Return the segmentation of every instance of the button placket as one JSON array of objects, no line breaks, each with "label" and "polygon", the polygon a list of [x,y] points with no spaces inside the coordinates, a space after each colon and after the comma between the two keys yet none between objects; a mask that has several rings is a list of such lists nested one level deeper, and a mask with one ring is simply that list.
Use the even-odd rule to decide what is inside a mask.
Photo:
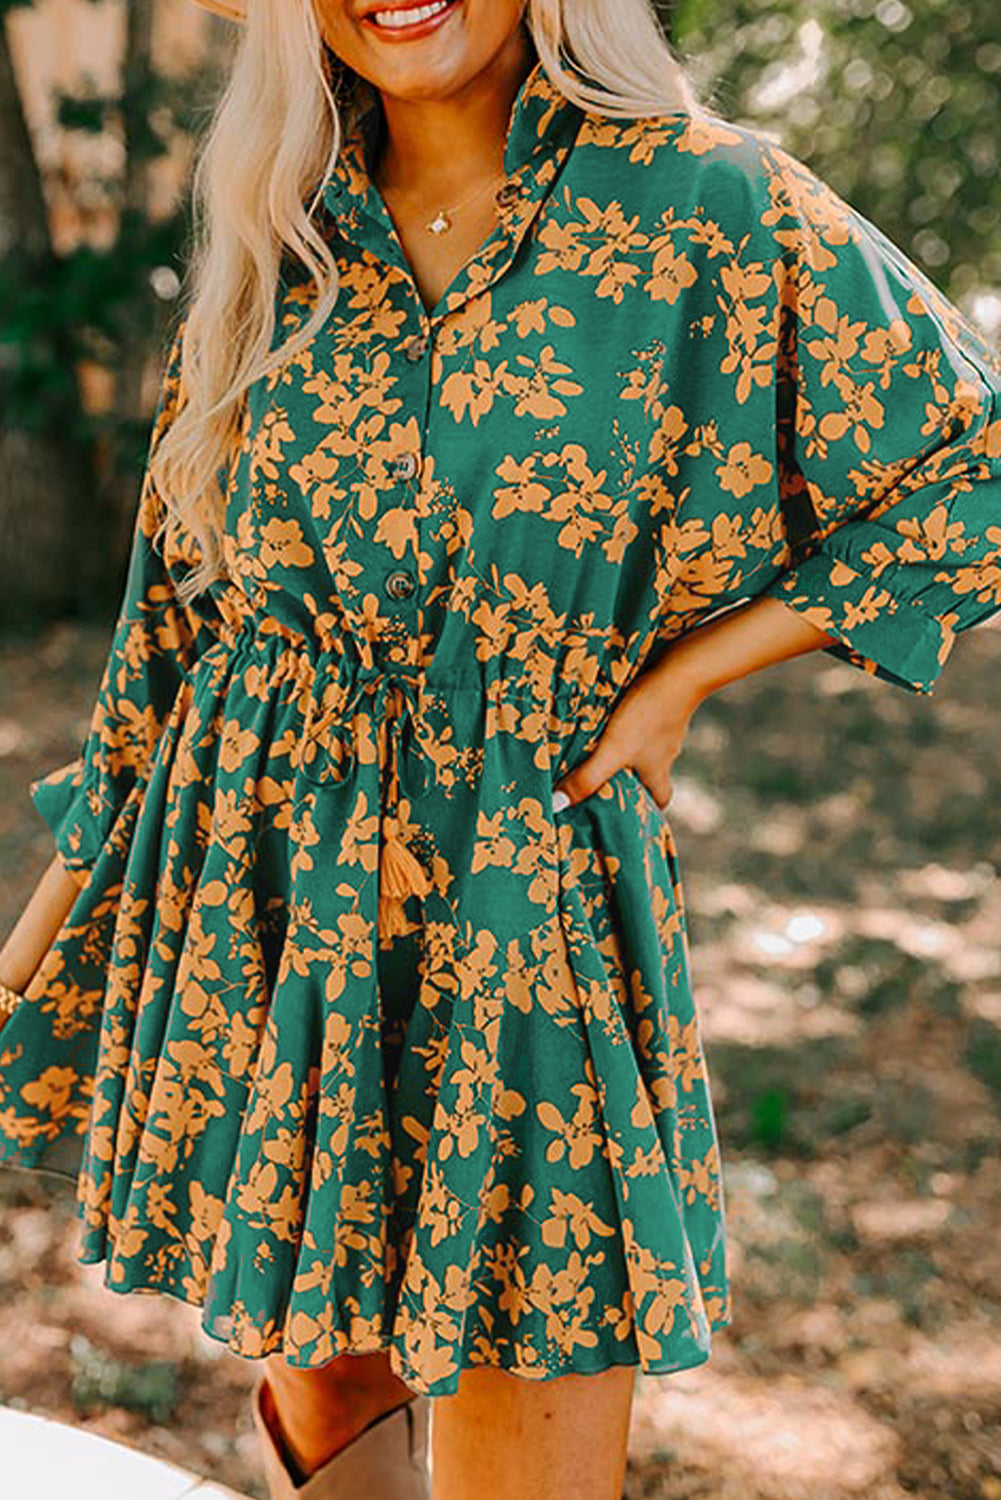
[{"label": "button placket", "polygon": [[[412,623],[414,643],[420,636],[420,601],[414,597],[419,587],[415,569],[397,566],[383,577],[382,587],[384,595],[398,605],[411,607],[394,612],[398,618]],[[418,367],[432,349],[433,344],[428,325],[421,311],[417,329],[402,340],[399,346],[405,359],[412,365]],[[409,485],[420,475],[423,459],[421,450],[410,449],[395,455],[389,462],[390,473],[395,483]],[[426,406],[429,369],[426,365],[416,369],[402,384],[413,388],[413,405],[418,412]],[[415,563],[420,554],[419,539],[416,543]],[[407,501],[415,503],[411,492]],[[415,526],[419,531],[419,520],[415,519]]]}]

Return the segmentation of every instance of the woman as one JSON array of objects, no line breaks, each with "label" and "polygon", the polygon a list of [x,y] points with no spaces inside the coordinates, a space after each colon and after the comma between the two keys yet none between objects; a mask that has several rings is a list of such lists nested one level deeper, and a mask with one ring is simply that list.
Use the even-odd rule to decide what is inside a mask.
[{"label": "woman", "polygon": [[0,956],[13,1011],[0,1040],[0,1110],[8,1160],[78,1175],[85,1261],[105,1260],[112,1289],[157,1288],[202,1306],[206,1330],[266,1366],[256,1405],[273,1493],[384,1499],[424,1494],[427,1397],[434,1499],[608,1500],[621,1494],[634,1374],[699,1365],[731,1318],[717,1140],[688,968],[678,862],[666,819],[672,767],[694,709],[724,683],[820,647],[911,691],[928,693],[956,637],[1001,607],[1001,372],[987,345],[895,246],[765,136],[700,111],[644,0],[453,0],[414,7],[383,0],[250,0],[234,70],[198,170],[207,228],[164,379],[124,600],[87,741],[79,758],[31,787],[59,851]]}]

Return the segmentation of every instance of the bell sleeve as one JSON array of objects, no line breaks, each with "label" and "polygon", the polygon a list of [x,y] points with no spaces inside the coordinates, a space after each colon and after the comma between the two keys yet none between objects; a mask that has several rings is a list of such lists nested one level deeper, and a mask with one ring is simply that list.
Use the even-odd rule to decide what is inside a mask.
[{"label": "bell sleeve", "polygon": [[1001,361],[981,335],[896,246],[801,163],[776,147],[768,156],[767,197],[759,204],[760,226],[771,233],[779,299],[775,429],[778,496],[786,546],[785,564],[763,592],[779,599],[836,639],[828,652],[914,692],[929,693],[958,635],[1001,610]]},{"label": "bell sleeve", "polygon": [[124,591],[85,739],[76,758],[28,785],[33,804],[50,827],[65,867],[82,883],[109,836],[129,794],[146,773],[181,686],[201,653],[218,638],[215,628],[221,618],[211,589],[198,596],[195,607],[182,605],[176,593],[177,568],[185,559],[171,556],[169,565],[152,541],[162,513],[162,502],[150,478],[149,461],[179,403],[181,328],[169,348],[147,454],[147,463],[139,494]]}]

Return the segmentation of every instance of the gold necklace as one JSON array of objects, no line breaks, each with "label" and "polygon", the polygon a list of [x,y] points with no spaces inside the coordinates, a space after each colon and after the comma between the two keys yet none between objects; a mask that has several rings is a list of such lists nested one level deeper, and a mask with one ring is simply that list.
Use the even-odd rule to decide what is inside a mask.
[{"label": "gold necklace", "polygon": [[453,215],[465,207],[487,189],[493,187],[500,182],[501,177],[495,177],[489,183],[482,185],[459,203],[452,206],[450,211],[444,207],[440,208],[434,218],[424,225],[425,231],[438,236],[448,232],[453,226]]},{"label": "gold necklace", "polygon": [[425,222],[423,226],[426,233],[441,236],[452,229],[455,215],[483,193],[503,181],[507,174],[501,174],[482,184],[460,202],[449,207],[441,207],[431,220]]}]

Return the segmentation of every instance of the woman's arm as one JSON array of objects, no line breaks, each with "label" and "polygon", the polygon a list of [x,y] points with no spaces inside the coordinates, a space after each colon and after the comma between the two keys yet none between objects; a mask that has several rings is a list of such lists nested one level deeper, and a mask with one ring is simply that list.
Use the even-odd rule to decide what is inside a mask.
[{"label": "woman's arm", "polygon": [[668,651],[653,671],[670,668],[670,680],[677,683],[686,678],[700,701],[728,683],[774,663],[830,646],[837,638],[813,626],[803,615],[773,596],[762,596],[730,610],[683,636]]},{"label": "woman's arm", "polygon": [[57,853],[46,868],[14,927],[0,950],[0,982],[19,993],[23,993],[71,908],[80,890],[81,880],[64,867],[61,856]]},{"label": "woman's arm", "polygon": [[597,791],[618,769],[632,767],[660,807],[665,809],[671,797],[671,771],[694,710],[718,688],[769,665],[831,645],[835,638],[810,624],[802,614],[773,597],[760,597],[720,615],[684,635],[650,668],[639,675],[617,704],[593,753],[557,784],[573,804]]}]

